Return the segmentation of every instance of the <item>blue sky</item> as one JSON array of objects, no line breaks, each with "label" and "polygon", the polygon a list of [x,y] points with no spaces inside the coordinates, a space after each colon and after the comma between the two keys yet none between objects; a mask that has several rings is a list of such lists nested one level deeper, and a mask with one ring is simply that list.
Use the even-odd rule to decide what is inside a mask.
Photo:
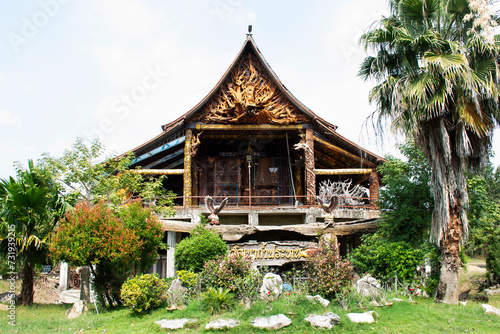
[{"label": "blue sky", "polygon": [[1,1],[0,10],[0,179],[14,174],[13,162],[39,158],[44,151],[57,156],[70,147],[77,137],[101,139],[110,154],[122,153],[143,143],[162,132],[160,126],[175,119],[195,106],[215,85],[236,56],[245,39],[248,25],[253,24],[253,37],[266,59],[288,89],[319,116],[338,126],[339,133],[377,154],[395,153],[393,135],[387,133],[382,143],[376,140],[370,126],[362,126],[374,109],[366,100],[372,83],[365,83],[355,75],[365,54],[357,43],[359,36],[375,20],[386,12],[387,0],[285,1],[211,0],[167,1],[111,0],[29,0],[24,1]]}]

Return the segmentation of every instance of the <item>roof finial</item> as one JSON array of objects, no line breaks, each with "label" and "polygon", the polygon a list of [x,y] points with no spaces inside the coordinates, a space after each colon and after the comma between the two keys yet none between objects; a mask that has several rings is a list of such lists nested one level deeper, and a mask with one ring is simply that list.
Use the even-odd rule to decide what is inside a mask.
[{"label": "roof finial", "polygon": [[252,33],[252,25],[249,25],[248,28],[248,32],[247,37],[250,36],[252,36],[251,31]]}]

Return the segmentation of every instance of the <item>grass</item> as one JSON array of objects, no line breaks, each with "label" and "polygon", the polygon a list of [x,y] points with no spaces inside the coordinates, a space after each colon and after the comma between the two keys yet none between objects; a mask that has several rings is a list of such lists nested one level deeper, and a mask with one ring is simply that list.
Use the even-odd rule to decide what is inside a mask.
[{"label": "grass", "polygon": [[[352,307],[349,311],[343,311],[336,305],[331,305],[326,309],[318,304],[313,304],[299,295],[292,294],[270,304],[270,310],[265,302],[257,302],[249,309],[239,306],[228,312],[213,316],[202,310],[200,302],[194,299],[184,310],[170,311],[162,308],[140,316],[135,315],[126,308],[105,311],[97,315],[94,309],[76,320],[67,320],[64,314],[69,305],[35,305],[28,307],[17,307],[16,311],[17,323],[15,327],[8,325],[5,311],[0,311],[0,332],[11,333],[13,329],[19,333],[167,333],[153,321],[162,319],[187,318],[197,319],[197,322],[186,325],[186,329],[174,331],[178,333],[204,332],[211,333],[216,331],[205,331],[204,327],[207,322],[220,318],[238,318],[241,325],[224,333],[265,333],[269,331],[252,328],[251,321],[257,316],[269,316],[282,313],[292,319],[292,324],[280,330],[280,333],[324,333],[325,330],[315,329],[303,320],[310,313],[322,314],[331,311],[341,316],[341,323],[331,331],[335,333],[347,332],[392,333],[463,333],[467,332],[482,333],[497,333],[500,325],[500,317],[485,314],[480,303],[470,302],[465,306],[453,306],[434,303],[432,299],[414,298],[417,303],[407,301],[396,303],[389,307],[372,308],[379,316],[375,324],[353,324],[347,318],[346,313],[367,311]],[[488,303],[500,308],[500,297],[496,297]]]},{"label": "grass", "polygon": [[[90,311],[78,319],[68,320],[65,316],[65,312],[71,305],[56,305],[36,304],[29,307],[16,307],[16,327],[9,325],[6,311],[0,311],[0,333],[168,333],[157,324],[155,320],[183,318],[197,319],[196,323],[189,323],[184,330],[168,331],[176,333],[213,333],[217,331],[205,331],[205,324],[212,320],[222,318],[227,319],[231,318],[239,320],[240,326],[230,330],[224,330],[223,333],[269,333],[269,331],[254,328],[250,323],[256,317],[276,315],[282,313],[289,317],[293,322],[290,326],[280,329],[279,333],[323,333],[327,331],[311,327],[304,319],[309,314],[323,314],[331,311],[341,316],[341,323],[328,332],[341,333],[500,333],[500,317],[485,314],[479,302],[469,301],[466,306],[455,306],[435,303],[431,298],[413,298],[417,303],[408,302],[408,297],[389,293],[388,298],[398,297],[404,300],[389,307],[361,309],[352,303],[349,311],[345,311],[332,302],[328,308],[309,302],[300,294],[285,295],[268,306],[264,301],[254,303],[251,308],[245,309],[243,305],[239,305],[221,314],[212,315],[203,309],[200,300],[192,300],[184,310],[168,311],[163,307],[143,315],[136,315],[126,308],[111,310],[101,310],[98,316],[93,305],[89,305]],[[356,324],[349,321],[345,313],[362,312],[373,309],[378,315],[377,322],[372,324]],[[485,275],[471,270],[460,273],[461,291],[477,287],[476,281]],[[500,308],[500,296],[492,296],[488,304]]]}]

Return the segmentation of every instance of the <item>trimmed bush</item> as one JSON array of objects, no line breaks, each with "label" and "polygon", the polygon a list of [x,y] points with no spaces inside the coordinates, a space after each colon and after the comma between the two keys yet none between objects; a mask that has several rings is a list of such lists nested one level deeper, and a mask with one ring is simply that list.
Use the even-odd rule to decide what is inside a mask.
[{"label": "trimmed bush", "polygon": [[225,255],[228,250],[228,246],[219,235],[206,229],[203,225],[198,225],[191,231],[190,236],[182,240],[176,247],[174,256],[175,258],[176,269],[190,271],[196,273],[201,272],[206,262],[215,258],[219,255]]},{"label": "trimmed bush", "polygon": [[142,313],[159,307],[165,299],[166,293],[168,287],[166,282],[158,277],[156,274],[144,274],[127,280],[123,285],[121,291],[121,296],[124,302],[124,305],[130,308],[134,313]]}]

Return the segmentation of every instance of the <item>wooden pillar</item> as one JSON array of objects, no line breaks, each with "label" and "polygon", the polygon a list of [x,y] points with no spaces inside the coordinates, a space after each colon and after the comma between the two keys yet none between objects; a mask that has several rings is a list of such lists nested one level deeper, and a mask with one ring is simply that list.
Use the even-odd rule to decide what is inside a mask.
[{"label": "wooden pillar", "polygon": [[313,129],[306,129],[306,133],[305,140],[307,148],[305,150],[305,172],[306,186],[307,204],[312,205],[316,204],[316,176],[314,170],[315,166],[314,155],[314,134]]},{"label": "wooden pillar", "polygon": [[370,205],[375,208],[378,208],[377,201],[378,203],[380,185],[379,178],[378,174],[374,168],[373,170],[370,174],[369,179],[369,183],[370,201]]},{"label": "wooden pillar", "polygon": [[185,138],[186,136],[184,151],[184,176],[183,180],[184,185],[183,188],[184,206],[187,207],[191,206],[192,202],[191,200],[192,192],[192,177],[191,168],[192,158],[191,154],[192,144],[192,129],[185,129]]}]

